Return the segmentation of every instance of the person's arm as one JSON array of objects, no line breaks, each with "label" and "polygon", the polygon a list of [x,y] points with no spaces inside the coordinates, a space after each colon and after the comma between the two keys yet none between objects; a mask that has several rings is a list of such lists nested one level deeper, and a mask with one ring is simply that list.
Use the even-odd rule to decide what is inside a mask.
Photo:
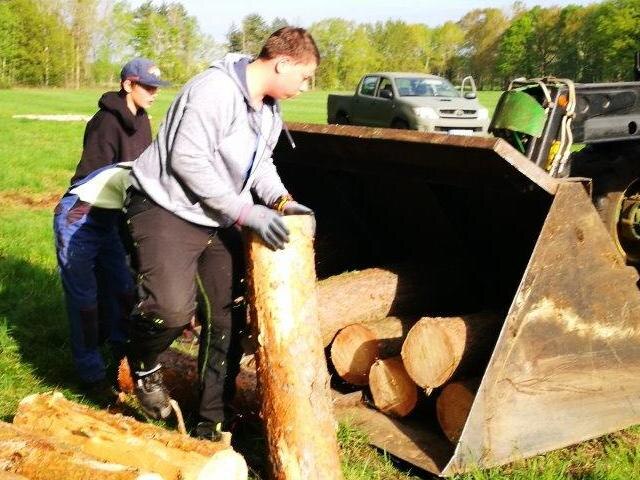
[{"label": "person's arm", "polygon": [[277,171],[272,158],[268,158],[261,162],[256,171],[252,185],[252,189],[261,202],[268,206],[273,206],[278,199],[283,196],[289,194],[286,188],[283,184]]},{"label": "person's arm", "polygon": [[227,171],[224,165],[215,166],[214,152],[233,119],[234,105],[234,96],[232,91],[226,91],[228,86],[220,82],[206,84],[202,84],[191,91],[176,133],[170,158],[170,167],[181,182],[195,194],[206,207],[220,214],[225,220],[224,228],[237,221],[243,208],[248,203],[236,193],[230,180],[226,177]]}]

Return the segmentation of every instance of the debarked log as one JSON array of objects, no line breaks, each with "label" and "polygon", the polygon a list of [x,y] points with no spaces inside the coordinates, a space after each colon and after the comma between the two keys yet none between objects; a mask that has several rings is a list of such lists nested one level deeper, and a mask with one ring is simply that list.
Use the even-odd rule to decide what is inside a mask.
[{"label": "debarked log", "polygon": [[[61,393],[31,395],[20,402],[14,422],[18,426],[35,430],[57,442],[72,446],[80,452],[104,461],[119,463],[145,471],[158,473],[166,480],[198,480],[222,478],[237,479],[246,479],[248,474],[246,463],[242,457],[221,442],[200,441],[150,424],[142,423],[128,417],[90,408],[65,399]],[[224,467],[224,471],[216,470]]]},{"label": "debarked log", "polygon": [[401,354],[407,372],[418,386],[426,390],[441,386],[457,374],[470,372],[477,374],[482,372],[471,372],[476,369],[481,369],[488,359],[495,345],[503,317],[490,313],[480,313],[455,317],[423,317],[410,330],[403,344]]},{"label": "debarked log", "polygon": [[101,461],[91,456],[85,454],[70,446],[59,443],[52,439],[49,435],[0,421],[0,479],[7,480],[29,479],[34,480],[164,480],[158,473],[145,472],[137,468],[117,463]]},{"label": "debarked log", "polygon": [[403,341],[408,331],[417,319],[413,317],[402,318],[398,317],[387,317],[382,319],[361,324],[354,324],[346,326],[337,333],[330,347],[330,358],[336,372],[344,381],[357,386],[363,386],[369,384],[369,372],[374,362],[379,359],[389,358],[400,354]]},{"label": "debarked log", "polygon": [[313,219],[308,216],[284,216],[284,220],[290,233],[289,241],[283,250],[272,251],[254,234],[250,234],[247,246],[250,311],[251,319],[258,334],[258,348],[256,353],[258,386],[261,398],[261,416],[264,421],[271,474],[271,478],[278,480],[304,479],[309,480],[327,480],[342,479],[336,434],[336,422],[333,414],[326,361],[318,324],[318,310],[313,245]]},{"label": "debarked log", "polygon": [[427,281],[411,268],[395,269],[370,268],[365,270],[348,272],[321,280],[318,285],[319,322],[324,347],[329,345],[338,331],[349,325],[379,320],[388,316],[410,314],[422,311],[422,307],[428,295]]}]

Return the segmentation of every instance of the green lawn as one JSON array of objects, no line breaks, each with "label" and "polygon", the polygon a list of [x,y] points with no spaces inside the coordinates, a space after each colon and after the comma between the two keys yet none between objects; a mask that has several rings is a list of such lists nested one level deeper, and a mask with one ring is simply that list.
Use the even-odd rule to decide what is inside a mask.
[{"label": "green lawn", "polygon": [[[69,342],[61,290],[56,270],[51,227],[51,215],[54,201],[64,190],[80,156],[84,124],[80,122],[65,123],[19,120],[11,118],[15,114],[75,113],[93,114],[101,90],[16,90],[0,91],[0,157],[3,167],[0,171],[0,196],[3,206],[0,216],[0,420],[10,421],[20,399],[31,393],[59,388],[71,398],[95,404],[94,399],[82,399],[70,365]],[[640,429],[633,428],[626,431],[501,468],[459,476],[463,479],[597,479],[625,480],[640,477]],[[363,435],[343,424],[339,432],[345,477],[349,480],[431,478],[427,475],[413,472],[367,445]],[[284,118],[290,121],[325,123],[326,92],[311,92],[283,104]],[[151,111],[156,129],[175,91],[164,91]],[[499,92],[480,92],[480,101],[492,110],[495,106]]]}]

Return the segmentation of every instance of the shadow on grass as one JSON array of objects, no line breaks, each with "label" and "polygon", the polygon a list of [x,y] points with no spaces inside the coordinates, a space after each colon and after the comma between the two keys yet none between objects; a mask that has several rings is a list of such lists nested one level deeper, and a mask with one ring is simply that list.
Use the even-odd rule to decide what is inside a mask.
[{"label": "shadow on grass", "polygon": [[[7,351],[0,352],[3,362],[10,367],[9,372],[3,372],[5,388],[3,396],[12,396],[16,398],[3,398],[3,403],[17,404],[23,396],[33,393],[56,389],[61,390],[76,400],[84,400],[102,406],[112,400],[100,391],[83,392],[72,363],[69,331],[62,289],[56,271],[42,268],[21,258],[3,257],[0,261],[0,276],[2,287],[0,291],[0,310],[6,323],[7,339]],[[11,419],[12,414],[3,410],[0,414],[3,420]]]}]

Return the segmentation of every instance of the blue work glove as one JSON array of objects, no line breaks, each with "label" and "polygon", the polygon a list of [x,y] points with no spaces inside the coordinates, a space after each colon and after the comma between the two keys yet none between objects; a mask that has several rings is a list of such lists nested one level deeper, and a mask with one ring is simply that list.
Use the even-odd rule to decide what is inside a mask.
[{"label": "blue work glove", "polygon": [[315,213],[311,209],[293,200],[289,200],[284,204],[283,211],[283,215],[312,215]]},{"label": "blue work glove", "polygon": [[242,215],[238,222],[240,225],[245,226],[255,231],[271,250],[283,249],[285,244],[289,241],[289,231],[278,213],[274,210],[262,205],[252,205],[245,215]]}]

